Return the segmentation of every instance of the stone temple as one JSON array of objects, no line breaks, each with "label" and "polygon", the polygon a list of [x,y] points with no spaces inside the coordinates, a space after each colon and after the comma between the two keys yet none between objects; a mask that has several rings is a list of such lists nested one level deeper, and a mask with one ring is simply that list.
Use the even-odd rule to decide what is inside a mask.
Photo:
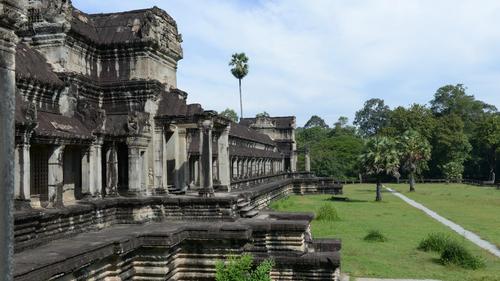
[{"label": "stone temple", "polygon": [[266,208],[271,201],[291,194],[342,193],[342,186],[331,179],[314,177],[308,170],[297,172],[297,151],[294,136],[295,116],[247,118],[235,123],[200,105],[188,103],[188,94],[176,87],[177,62],[183,58],[182,39],[174,19],[159,8],[104,14],[87,14],[73,7],[70,0],[36,0],[24,1],[0,0],[2,33],[4,49],[12,58],[1,63],[15,71],[15,153],[14,280],[214,280],[215,260],[248,252],[258,261],[271,257],[277,262],[272,272],[272,280],[338,280],[340,269],[340,240],[311,238],[310,231],[311,214],[276,213]]}]

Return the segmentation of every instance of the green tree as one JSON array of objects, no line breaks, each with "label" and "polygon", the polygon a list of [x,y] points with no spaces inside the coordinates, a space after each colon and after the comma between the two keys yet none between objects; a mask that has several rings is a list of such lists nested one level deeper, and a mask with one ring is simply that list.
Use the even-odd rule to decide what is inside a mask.
[{"label": "green tree", "polygon": [[228,108],[227,107],[224,111],[220,112],[220,114],[219,115],[228,119],[234,122],[238,122],[238,116],[235,110]]},{"label": "green tree", "polygon": [[269,118],[270,116],[270,114],[265,111],[262,112],[257,114],[256,113],[256,118],[260,118],[265,117]]},{"label": "green tree", "polygon": [[430,101],[432,112],[437,116],[442,116],[454,114],[460,117],[464,123],[465,132],[469,135],[472,133],[478,120],[482,117],[484,113],[495,112],[496,110],[495,106],[483,102],[475,99],[475,96],[466,94],[467,88],[460,84],[455,85],[447,85],[438,89],[435,94],[433,100]]},{"label": "green tree", "polygon": [[425,139],[430,140],[434,131],[436,124],[435,118],[430,109],[423,105],[417,104],[413,104],[408,108],[400,106],[391,111],[389,115],[387,127],[383,128],[384,135],[396,137],[401,135],[408,130],[414,130],[420,133]]},{"label": "green tree", "polygon": [[397,176],[400,164],[399,159],[399,155],[395,141],[387,137],[380,136],[376,136],[367,140],[363,152],[360,156],[360,167],[362,167],[367,175],[375,176],[376,180],[376,201],[382,201],[381,187],[381,183],[383,175],[388,175]]},{"label": "green tree", "polygon": [[[444,116],[435,119],[437,120],[432,142],[432,149],[431,170],[441,171],[442,175],[446,175],[443,166],[451,162],[462,165],[463,166],[465,161],[470,157],[470,152],[472,148],[468,137],[464,131],[464,123],[458,115],[452,114]],[[438,176],[435,173],[434,176]]]},{"label": "green tree", "polygon": [[462,180],[462,176],[464,169],[463,163],[456,161],[452,161],[445,164],[441,165],[441,169],[445,178],[448,182],[459,182]]},{"label": "green tree", "polygon": [[495,174],[497,158],[497,154],[500,147],[500,114],[488,114],[481,121],[478,125],[476,129],[476,137],[479,145],[483,146],[486,153],[485,159],[488,163],[489,167],[489,180],[495,181]]},{"label": "green tree", "polygon": [[374,98],[369,100],[364,103],[364,107],[360,110],[356,112],[354,121],[354,125],[359,126],[359,131],[363,136],[368,137],[376,135],[383,128],[387,125],[389,115],[390,111],[389,107],[385,104],[383,99]]},{"label": "green tree", "polygon": [[304,127],[305,128],[319,127],[320,128],[329,128],[329,127],[324,120],[320,117],[316,115],[313,115],[306,123]]},{"label": "green tree", "polygon": [[244,54],[246,53],[234,53],[232,56],[230,63],[229,61],[229,66],[232,66],[231,71],[232,75],[236,78],[237,78],[239,83],[240,105],[240,117],[243,118],[242,94],[241,87],[241,82],[244,77],[248,74],[249,69],[248,62],[248,57]]},{"label": "green tree", "polygon": [[218,281],[271,281],[270,272],[275,263],[271,260],[265,260],[254,269],[253,269],[253,257],[248,254],[244,254],[239,257],[230,256],[225,264],[223,261],[217,261],[215,265],[216,269],[216,273],[215,280]]},{"label": "green tree", "polygon": [[401,157],[402,168],[408,173],[409,178],[410,192],[415,191],[415,176],[419,174],[427,168],[427,162],[431,156],[431,148],[429,143],[421,134],[414,130],[407,130],[400,138],[398,142],[400,151]]}]

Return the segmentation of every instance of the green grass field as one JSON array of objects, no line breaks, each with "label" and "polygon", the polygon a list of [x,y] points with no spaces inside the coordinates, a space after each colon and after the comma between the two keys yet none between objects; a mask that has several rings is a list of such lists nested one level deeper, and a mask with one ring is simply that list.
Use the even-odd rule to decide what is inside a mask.
[{"label": "green grass field", "polygon": [[500,191],[494,188],[490,188],[457,184],[417,184],[416,188],[416,192],[409,192],[408,185],[398,184],[389,184],[388,186],[393,188],[408,197],[413,199],[431,209],[444,217],[453,221],[468,230],[476,233],[484,239],[496,244],[500,247]]},{"label": "green grass field", "polygon": [[[329,222],[316,220],[312,222],[312,232],[314,237],[333,237],[342,239],[342,271],[356,277],[405,278],[423,278],[454,281],[463,280],[486,281],[500,281],[500,260],[469,242],[424,214],[408,205],[398,198],[387,192],[383,192],[384,202],[375,202],[374,185],[363,185],[345,185],[343,194],[351,200],[345,202],[331,201],[329,195],[293,196],[273,203],[270,207],[281,211],[304,212],[315,212],[324,204],[333,204],[340,216],[340,221]],[[422,252],[416,249],[421,239],[431,232],[440,232],[447,233],[460,241],[476,255],[482,256],[486,262],[486,268],[475,271],[462,269],[455,266],[444,266],[438,263],[439,254]],[[369,242],[362,240],[370,230],[379,230],[389,239],[386,243]]]}]

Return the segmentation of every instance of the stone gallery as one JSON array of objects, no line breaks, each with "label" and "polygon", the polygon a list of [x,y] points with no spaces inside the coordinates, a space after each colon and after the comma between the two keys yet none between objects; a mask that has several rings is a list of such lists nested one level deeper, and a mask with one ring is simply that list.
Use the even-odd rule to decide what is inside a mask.
[{"label": "stone gallery", "polygon": [[295,116],[247,118],[235,123],[197,104],[188,104],[188,93],[177,88],[176,78],[177,64],[182,57],[182,38],[172,17],[159,8],[107,14],[87,14],[74,8],[69,0],[39,0],[21,1],[1,0],[3,51],[13,59],[1,62],[15,71],[15,109],[14,280],[214,280],[214,260],[247,252],[259,260],[272,257],[276,263],[271,273],[274,280],[337,280],[340,272],[340,240],[312,240],[309,228],[313,215],[278,213],[265,209],[270,201],[290,194],[323,193],[340,194],[343,187],[331,179],[314,177],[307,171],[297,172],[297,151],[294,136]]}]

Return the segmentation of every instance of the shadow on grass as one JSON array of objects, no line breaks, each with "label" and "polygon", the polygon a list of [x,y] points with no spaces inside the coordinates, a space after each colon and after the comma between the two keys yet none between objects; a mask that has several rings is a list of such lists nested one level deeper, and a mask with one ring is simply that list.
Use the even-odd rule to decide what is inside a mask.
[{"label": "shadow on grass", "polygon": [[343,203],[362,203],[371,202],[371,201],[355,199],[351,199],[347,197],[333,197],[329,198],[323,199],[323,201],[331,201]]}]

